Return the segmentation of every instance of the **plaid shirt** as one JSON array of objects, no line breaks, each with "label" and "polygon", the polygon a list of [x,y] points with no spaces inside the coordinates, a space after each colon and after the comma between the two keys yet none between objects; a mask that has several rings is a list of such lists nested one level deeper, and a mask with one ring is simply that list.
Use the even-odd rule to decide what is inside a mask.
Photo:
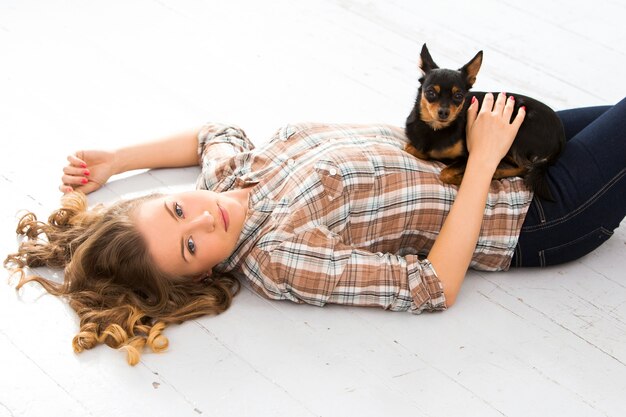
[{"label": "plaid shirt", "polygon": [[[196,187],[220,192],[252,185],[248,213],[242,234],[232,255],[216,267],[216,271],[242,273],[250,282],[255,291],[266,297],[322,306],[327,303],[378,307],[415,312],[445,309],[445,299],[440,281],[426,257],[436,238],[455,198],[457,187],[441,183],[437,176],[444,164],[416,159],[403,151],[406,140],[403,129],[385,125],[332,125],[306,123],[284,126],[264,145],[256,148],[241,129],[230,125],[206,124],[199,134],[199,152],[202,168]],[[475,269],[494,271],[507,270],[532,196],[519,177],[492,181],[479,238],[470,266]]]}]

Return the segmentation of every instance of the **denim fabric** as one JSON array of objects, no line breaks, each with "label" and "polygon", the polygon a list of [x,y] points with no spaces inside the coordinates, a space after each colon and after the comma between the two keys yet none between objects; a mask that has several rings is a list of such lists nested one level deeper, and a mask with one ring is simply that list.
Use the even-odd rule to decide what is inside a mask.
[{"label": "denim fabric", "polygon": [[561,156],[548,172],[548,180],[555,202],[548,201],[535,196],[523,225],[511,265],[519,267],[556,265],[577,259],[592,251],[609,239],[626,215],[626,98],[614,106],[591,107],[557,112],[564,125],[567,143]]}]

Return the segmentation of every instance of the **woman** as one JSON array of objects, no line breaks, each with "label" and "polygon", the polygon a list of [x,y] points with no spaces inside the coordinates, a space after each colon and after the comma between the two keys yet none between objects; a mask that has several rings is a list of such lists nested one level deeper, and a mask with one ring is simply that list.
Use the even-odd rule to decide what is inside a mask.
[{"label": "woman", "polygon": [[[246,276],[255,291],[270,298],[321,305],[333,303],[382,307],[393,310],[443,310],[453,304],[469,267],[484,270],[507,270],[511,264],[518,266],[557,264],[586,254],[607,239],[626,214],[626,128],[626,100],[614,106],[561,112],[569,142],[559,161],[550,169],[549,180],[556,204],[534,199],[518,177],[492,182],[492,174],[511,144],[526,112],[521,110],[511,123],[514,97],[487,95],[479,111],[477,102],[468,108],[468,165],[460,188],[443,184],[438,179],[441,163],[417,160],[402,151],[406,139],[401,129],[388,126],[333,126],[310,124],[284,127],[264,146],[256,150],[239,128],[215,124],[158,142],[124,148],[114,152],[83,151],[69,157],[60,188],[66,194],[61,207],[44,225],[28,213],[18,224],[18,232],[29,237],[5,262],[20,271],[26,266],[65,267],[65,283],[57,284],[36,276],[26,278],[23,273],[18,287],[31,280],[40,282],[50,293],[65,296],[81,318],[80,331],[72,342],[77,353],[101,343],[127,349],[129,363],[136,364],[144,344],[159,352],[168,345],[161,332],[167,324],[225,311],[238,289],[238,281],[226,274],[235,273]],[[195,192],[150,196],[88,211],[84,194],[99,188],[113,174],[140,168],[177,167],[197,164],[199,155],[203,170]],[[48,241],[36,240],[44,234]]]}]

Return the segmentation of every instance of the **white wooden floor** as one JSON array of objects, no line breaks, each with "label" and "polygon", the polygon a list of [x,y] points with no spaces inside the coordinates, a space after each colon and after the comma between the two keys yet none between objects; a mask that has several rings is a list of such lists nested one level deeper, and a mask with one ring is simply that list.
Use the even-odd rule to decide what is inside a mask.
[{"label": "white wooden floor", "polygon": [[[412,105],[417,86],[417,59],[422,43],[427,42],[438,64],[458,68],[482,49],[485,55],[476,90],[514,91],[534,96],[557,108],[614,103],[625,95],[624,74],[626,63],[626,4],[621,0],[432,1],[398,0],[254,1],[151,0],[92,2],[77,0],[0,0],[0,252],[3,256],[17,247],[14,231],[17,210],[27,208],[44,216],[56,206],[60,195],[56,188],[66,154],[83,147],[111,147],[157,137],[211,120],[240,124],[256,143],[262,143],[279,125],[295,121],[382,122],[402,125]],[[145,354],[137,367],[126,366],[124,354],[103,346],[76,356],[70,342],[77,329],[77,317],[66,304],[33,285],[20,292],[0,281],[0,417],[9,416],[409,416],[625,416],[626,404],[626,221],[603,248],[575,263],[543,270],[518,270],[505,273],[470,273],[458,303],[446,313],[417,315],[336,306],[320,308],[265,301],[245,288],[225,314],[169,328],[170,350],[165,355]],[[170,191],[193,188],[197,168],[136,173],[114,181],[91,197],[91,202],[107,202],[157,189]]]}]

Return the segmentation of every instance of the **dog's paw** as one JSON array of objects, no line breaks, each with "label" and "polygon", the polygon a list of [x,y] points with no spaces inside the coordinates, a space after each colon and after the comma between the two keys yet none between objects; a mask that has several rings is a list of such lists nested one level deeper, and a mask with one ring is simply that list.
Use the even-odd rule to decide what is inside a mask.
[{"label": "dog's paw", "polygon": [[408,153],[417,158],[426,160],[430,159],[428,155],[420,151],[416,148],[410,143],[409,143],[405,145],[404,151]]},{"label": "dog's paw", "polygon": [[440,173],[439,178],[443,183],[455,185],[459,186],[462,180],[464,171],[458,168],[452,167],[445,167]]}]

